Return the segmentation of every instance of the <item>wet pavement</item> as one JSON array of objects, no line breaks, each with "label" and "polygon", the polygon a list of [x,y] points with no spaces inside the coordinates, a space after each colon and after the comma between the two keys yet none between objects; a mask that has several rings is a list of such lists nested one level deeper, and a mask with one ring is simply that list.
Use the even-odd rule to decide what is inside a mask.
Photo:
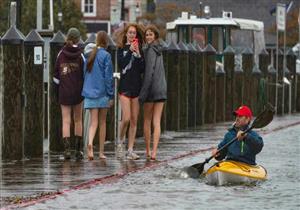
[{"label": "wet pavement", "polygon": [[[149,162],[145,160],[144,149],[144,143],[142,138],[137,139],[136,149],[142,159],[134,161],[116,159],[114,155],[113,144],[109,142],[106,145],[106,154],[108,158],[105,162],[96,158],[94,161],[64,161],[61,156],[57,154],[45,155],[43,159],[35,159],[2,163],[0,182],[1,192],[1,207],[23,201],[24,206],[30,205],[29,209],[140,209],[144,208],[151,209],[193,209],[203,202],[215,202],[214,198],[222,196],[211,192],[220,193],[229,197],[237,194],[246,187],[226,189],[220,188],[211,188],[200,182],[201,188],[199,190],[199,180],[183,179],[179,174],[182,167],[202,161],[211,154],[206,150],[219,143],[230,123],[223,123],[215,125],[206,125],[194,131],[178,132],[164,132],[159,147],[158,162]],[[299,167],[295,167],[296,172],[280,166],[287,162],[290,165],[296,164],[288,157],[288,153],[294,153],[293,160],[299,160],[299,134],[295,133],[300,130],[300,114],[275,118],[271,124],[259,131],[262,135],[266,135],[264,152],[267,145],[276,142],[275,146],[281,142],[279,139],[291,136],[290,142],[295,141],[293,146],[287,147],[283,152],[284,157],[279,161],[272,162],[272,155],[276,156],[278,150],[268,150],[262,155],[269,157],[264,160],[264,166],[273,169],[273,176],[271,173],[271,180],[280,180],[273,185],[267,182],[266,186],[259,186],[259,188],[270,192],[277,189],[284,189],[282,197],[291,203],[289,208],[283,209],[295,209],[300,207],[300,203],[296,201],[299,196],[299,185],[285,185],[286,179],[281,180],[278,172],[284,173],[296,183],[299,183]],[[254,188],[250,188],[240,199],[249,196]],[[200,191],[204,190],[203,198],[196,199]],[[275,204],[272,204],[269,209],[274,209]],[[284,137],[277,134],[285,132]],[[149,196],[148,200],[140,195]],[[182,196],[177,203],[178,196]],[[9,207],[19,207],[23,204],[15,206]],[[274,169],[280,167],[280,171]],[[289,193],[295,194],[289,197]],[[269,196],[274,199],[273,195]]]}]

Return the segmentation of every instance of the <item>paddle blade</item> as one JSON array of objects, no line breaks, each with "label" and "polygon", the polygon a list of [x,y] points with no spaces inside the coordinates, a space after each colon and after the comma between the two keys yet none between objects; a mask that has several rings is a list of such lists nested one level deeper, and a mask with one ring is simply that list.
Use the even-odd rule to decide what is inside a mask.
[{"label": "paddle blade", "polygon": [[189,177],[194,178],[199,178],[202,173],[203,173],[204,167],[204,166],[206,162],[202,163],[198,163],[193,165],[189,167],[184,168],[184,170],[188,175]]},{"label": "paddle blade", "polygon": [[195,179],[200,177],[199,171],[195,168],[193,167],[186,167],[182,169],[184,170],[183,171],[186,175],[187,173],[187,177],[193,178]]},{"label": "paddle blade", "polygon": [[253,122],[251,127],[254,128],[260,128],[264,127],[270,123],[272,121],[275,111],[274,107],[270,104],[268,103],[265,107],[264,111],[262,112],[257,116]]},{"label": "paddle blade", "polygon": [[204,166],[206,162],[202,163],[198,163],[191,166],[191,167],[196,169],[199,173],[200,174],[202,174],[204,169]]}]

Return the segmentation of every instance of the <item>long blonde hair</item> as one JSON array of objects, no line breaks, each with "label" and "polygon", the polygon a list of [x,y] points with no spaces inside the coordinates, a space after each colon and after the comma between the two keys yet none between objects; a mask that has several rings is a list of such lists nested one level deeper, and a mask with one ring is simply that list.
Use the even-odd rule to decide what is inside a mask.
[{"label": "long blonde hair", "polygon": [[130,23],[118,34],[117,41],[117,47],[119,48],[123,48],[125,45],[127,41],[127,39],[126,35],[130,27],[134,27],[135,28],[137,33],[136,36],[137,37],[139,41],[139,45],[142,46],[144,38],[144,30],[143,26],[135,23]]},{"label": "long blonde hair", "polygon": [[96,41],[96,45],[93,49],[88,59],[87,68],[88,71],[91,72],[94,62],[97,52],[98,47],[100,47],[107,48],[108,44],[108,36],[106,32],[104,31],[99,31],[98,33],[97,31]]}]

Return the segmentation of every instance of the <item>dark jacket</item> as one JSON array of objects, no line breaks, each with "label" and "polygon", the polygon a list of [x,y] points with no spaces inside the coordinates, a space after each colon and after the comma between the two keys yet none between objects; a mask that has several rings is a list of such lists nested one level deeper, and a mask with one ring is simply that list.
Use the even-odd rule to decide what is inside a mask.
[{"label": "dark jacket", "polygon": [[78,47],[64,46],[62,50],[58,54],[55,66],[55,71],[53,80],[58,86],[59,99],[59,103],[63,105],[75,105],[80,103],[84,99],[81,95],[83,84],[83,79],[84,57],[81,52],[81,49]]},{"label": "dark jacket", "polygon": [[[124,48],[119,48],[117,52],[117,58],[121,76],[119,86],[119,93],[125,95],[129,97],[137,97],[139,94],[142,84],[142,75],[144,71],[145,65],[144,58],[142,54],[140,58],[136,56],[129,50],[130,45],[125,45]],[[142,52],[142,50],[139,51]]]},{"label": "dark jacket", "polygon": [[144,77],[143,84],[142,88],[140,92],[139,99],[140,103],[149,102],[153,102],[161,100],[166,100],[167,98],[167,86],[166,82],[164,64],[163,65],[162,47],[160,44],[155,42],[148,45],[144,48],[145,64],[146,64]]},{"label": "dark jacket", "polygon": [[[225,158],[229,160],[234,160],[244,162],[251,165],[256,165],[255,158],[258,153],[262,150],[263,146],[264,145],[263,140],[256,132],[252,130],[248,132],[246,137],[241,141],[236,140],[235,142],[225,149],[220,153],[219,157],[215,158],[218,160],[221,160]],[[218,149],[236,137],[238,131],[235,127],[231,127],[225,135],[223,140],[222,140],[218,146]],[[244,130],[247,128],[243,129]]]}]

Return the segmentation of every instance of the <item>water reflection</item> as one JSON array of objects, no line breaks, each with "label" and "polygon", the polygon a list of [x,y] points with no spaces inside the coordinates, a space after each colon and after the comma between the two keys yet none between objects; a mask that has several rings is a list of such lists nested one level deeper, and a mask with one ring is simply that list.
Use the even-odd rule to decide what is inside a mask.
[{"label": "water reflection", "polygon": [[[211,186],[205,184],[205,179],[200,179],[182,178],[181,173],[183,167],[197,162],[207,157],[208,153],[201,154],[196,157],[187,158],[172,162],[168,165],[164,165],[158,168],[151,168],[151,163],[147,162],[124,161],[119,163],[124,165],[123,170],[128,172],[136,170],[138,164],[144,164],[150,166],[147,170],[133,173],[116,182],[102,185],[87,190],[72,192],[65,197],[30,207],[29,209],[56,209],[63,206],[67,209],[71,208],[84,209],[211,209],[215,210],[232,209],[285,209],[292,210],[299,209],[300,204],[299,199],[299,191],[300,171],[299,173],[300,143],[299,139],[300,133],[300,125],[280,132],[267,135],[264,137],[265,143],[264,149],[258,157],[257,163],[265,166],[268,170],[269,179],[267,181],[250,186],[241,185],[237,186]],[[88,206],[86,201],[88,197]]]}]

